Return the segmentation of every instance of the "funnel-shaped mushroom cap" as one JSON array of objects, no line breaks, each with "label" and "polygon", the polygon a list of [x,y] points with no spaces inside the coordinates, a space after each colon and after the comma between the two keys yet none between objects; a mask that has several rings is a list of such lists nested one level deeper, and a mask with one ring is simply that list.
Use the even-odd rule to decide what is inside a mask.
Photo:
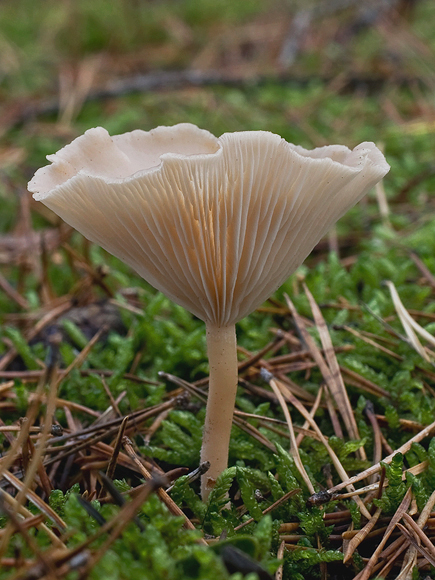
[{"label": "funnel-shaped mushroom cap", "polygon": [[352,151],[343,146],[328,146],[309,151],[288,143],[277,135],[261,131],[223,134],[219,139],[189,123],[170,127],[160,127],[149,132],[137,131],[112,137],[102,128],[92,129],[49,158],[52,164],[37,171],[28,187],[35,197],[86,236],[134,268],[145,280],[203,320],[218,326],[233,324],[252,311],[269,297],[303,261],[328,229],[376,183],[388,172],[389,168],[382,154],[373,143],[362,143]]}]

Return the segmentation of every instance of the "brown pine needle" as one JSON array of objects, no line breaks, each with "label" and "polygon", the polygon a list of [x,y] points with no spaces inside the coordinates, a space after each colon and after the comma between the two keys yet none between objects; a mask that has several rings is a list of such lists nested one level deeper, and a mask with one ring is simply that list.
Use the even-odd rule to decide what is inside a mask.
[{"label": "brown pine needle", "polygon": [[353,328],[346,325],[343,325],[341,328],[352,334],[359,339],[374,347],[376,349],[381,351],[395,359],[401,361],[403,360],[403,357],[399,355],[395,352],[378,343],[372,339],[364,335]]},{"label": "brown pine needle", "polygon": [[[372,427],[373,433],[374,442],[373,461],[375,464],[380,462],[382,457],[382,434],[374,412],[374,406],[371,401],[367,401],[365,408],[365,412],[369,420]],[[373,483],[376,481],[377,475],[375,474],[371,476],[371,482]]]},{"label": "brown pine needle", "polygon": [[409,527],[421,541],[425,544],[431,555],[435,561],[435,547],[424,532],[423,532],[422,528],[419,524],[414,521],[412,517],[405,513],[403,516],[403,520],[407,523]]},{"label": "brown pine needle", "polygon": [[[417,551],[414,545],[412,544],[405,555],[402,566],[402,569],[399,578],[405,578],[409,574],[416,563],[417,559]],[[435,504],[435,490],[431,495],[428,501],[424,507],[415,525],[417,526],[420,531],[426,524],[432,510]],[[406,522],[409,516],[406,514],[404,514],[404,521]],[[415,522],[413,521],[412,526]]]},{"label": "brown pine needle", "polygon": [[378,520],[382,510],[378,508],[375,513],[370,519],[364,527],[360,530],[357,533],[349,542],[344,558],[343,563],[347,563],[351,559],[353,554],[358,547],[364,540],[372,530]]},{"label": "brown pine needle", "polygon": [[[184,526],[188,529],[195,530],[196,528],[183,512],[162,487],[158,487],[155,492],[173,515],[183,517],[184,521]],[[152,475],[145,467],[136,453],[129,438],[124,435],[123,442],[124,448],[127,454],[134,462],[137,466],[144,477],[147,481],[152,479]],[[206,543],[203,539],[203,543],[206,544]]]},{"label": "brown pine needle", "polygon": [[435,558],[431,552],[421,546],[418,541],[419,536],[415,535],[415,536],[410,533],[402,524],[398,523],[397,526],[405,537],[422,556],[433,566],[435,566]]},{"label": "brown pine needle", "polygon": [[66,530],[67,526],[60,516],[45,502],[34,492],[28,488],[26,489],[23,483],[17,477],[7,470],[3,474],[3,478],[11,484],[15,489],[24,493],[28,501],[40,510],[48,520],[49,519],[60,532],[64,532]]},{"label": "brown pine needle", "polygon": [[109,463],[107,467],[106,476],[112,480],[115,472],[116,466],[121,448],[124,435],[127,425],[129,418],[128,416],[125,416],[120,426],[115,443],[112,456],[111,457]]},{"label": "brown pine needle", "polygon": [[[277,552],[277,559],[279,560],[283,560],[284,556],[285,548],[285,540],[282,540]],[[275,573],[275,580],[282,580],[283,576],[283,564],[280,564],[280,565]]]},{"label": "brown pine needle", "polygon": [[366,566],[353,580],[369,580],[373,569],[379,558],[379,556],[397,524],[401,520],[403,515],[408,509],[411,501],[412,493],[411,488],[409,488],[406,493],[398,509],[392,518],[382,539],[376,548],[373,554],[370,558]]}]

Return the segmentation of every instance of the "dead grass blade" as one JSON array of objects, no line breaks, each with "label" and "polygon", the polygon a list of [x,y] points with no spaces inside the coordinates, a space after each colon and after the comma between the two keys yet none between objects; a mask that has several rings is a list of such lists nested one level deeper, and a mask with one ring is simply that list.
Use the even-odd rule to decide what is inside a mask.
[{"label": "dead grass blade", "polygon": [[433,364],[435,357],[435,353],[423,346],[417,336],[418,334],[428,341],[431,345],[435,346],[435,338],[416,322],[410,315],[404,306],[401,300],[394,284],[390,281],[385,282],[389,290],[398,316],[404,329],[410,344],[422,357],[427,362]]},{"label": "dead grass blade", "polygon": [[350,437],[353,439],[359,439],[359,433],[347,393],[326,324],[319,308],[308,288],[304,284],[304,289],[309,301],[325,354],[326,361],[312,338],[307,331],[303,322],[292,302],[286,294],[285,299],[303,339],[310,351],[321,372],[336,403]]},{"label": "dead grass blade", "polygon": [[314,487],[307,473],[300,457],[292,422],[291,416],[288,407],[279,387],[272,374],[266,375],[269,371],[263,370],[263,377],[271,387],[277,398],[285,416],[289,431],[290,437],[290,453],[294,460],[296,466],[308,489],[312,494],[315,493]]},{"label": "dead grass blade", "polygon": [[[323,434],[317,424],[302,404],[287,390],[283,384],[266,371],[264,378],[270,382],[274,381],[274,383],[288,401],[291,404],[298,410],[316,433],[327,451],[337,472],[342,480],[349,480],[348,476],[337,456],[331,447]],[[355,501],[358,505],[362,514],[369,520],[371,516],[366,507],[359,497],[354,497]],[[349,492],[355,491],[351,483],[348,488]],[[315,493],[312,497],[316,497]]]}]

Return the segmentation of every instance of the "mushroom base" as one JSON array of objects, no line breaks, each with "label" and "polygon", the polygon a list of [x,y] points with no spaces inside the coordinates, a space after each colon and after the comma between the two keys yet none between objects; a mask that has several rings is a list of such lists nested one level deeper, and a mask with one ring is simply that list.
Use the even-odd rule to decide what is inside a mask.
[{"label": "mushroom base", "polygon": [[210,461],[210,468],[203,476],[201,482],[201,491],[203,500],[207,499],[216,482],[217,478],[227,466],[229,446],[238,379],[238,367],[235,325],[224,327],[218,327],[207,323],[206,326],[208,355],[210,372],[208,397],[201,455],[201,462]]}]

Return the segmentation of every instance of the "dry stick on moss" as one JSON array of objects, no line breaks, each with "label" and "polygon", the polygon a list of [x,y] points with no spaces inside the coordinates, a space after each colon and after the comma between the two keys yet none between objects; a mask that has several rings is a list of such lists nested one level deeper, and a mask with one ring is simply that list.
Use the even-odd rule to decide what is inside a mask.
[{"label": "dry stick on moss", "polygon": [[405,359],[402,356],[384,346],[379,344],[375,341],[369,337],[365,336],[353,328],[345,325],[339,327],[354,335],[354,336],[386,354],[397,360],[402,361]]},{"label": "dry stick on moss", "polygon": [[64,532],[68,528],[66,524],[58,514],[31,489],[25,489],[25,484],[21,481],[13,474],[6,469],[3,474],[3,478],[18,491],[26,493],[27,500],[45,514],[45,515],[56,527],[60,532]]},{"label": "dry stick on moss", "polygon": [[[21,371],[0,371],[0,378],[10,379],[10,378],[22,380],[24,382],[33,382],[38,379],[44,374],[44,369],[39,370]],[[98,375],[106,377],[111,377],[117,371],[113,371],[105,369],[80,369],[78,373],[82,376],[87,376]],[[159,382],[141,377],[130,373],[123,373],[122,378],[136,383],[156,386],[160,386]],[[59,376],[63,376],[65,372],[64,368],[58,371]]]},{"label": "dry stick on moss", "polygon": [[[17,500],[8,493],[2,489],[2,500],[10,505],[14,513],[19,515],[23,517],[23,522],[33,517],[33,514],[25,507],[18,504]],[[44,532],[51,541],[56,548],[63,549],[66,547],[62,540],[53,532],[51,528],[44,523],[35,524],[39,531]],[[49,519],[46,508],[43,515]]]},{"label": "dry stick on moss", "polygon": [[339,418],[336,411],[330,390],[327,384],[324,384],[324,396],[329,415],[334,432],[335,436],[340,439],[344,441],[344,435],[342,431],[340,423]]},{"label": "dry stick on moss", "polygon": [[85,549],[107,532],[113,528],[112,533],[109,537],[87,563],[86,567],[81,573],[80,578],[86,578],[89,572],[104,555],[112,544],[120,535],[128,524],[133,520],[140,508],[152,492],[159,488],[164,483],[164,479],[155,477],[145,483],[130,502],[126,502],[116,515],[112,519],[101,526],[93,536],[87,538],[83,543],[64,554],[60,554],[56,560],[57,567],[70,561],[75,557],[84,552]]},{"label": "dry stick on moss", "polygon": [[[107,435],[111,436],[117,433],[120,425],[124,421],[125,417],[119,417],[102,424],[95,423],[87,427],[70,433],[66,433],[58,437],[54,437],[51,441],[56,444],[73,439],[80,439],[95,432],[103,430],[106,431]],[[141,423],[165,410],[174,406],[175,402],[173,399],[165,402],[156,404],[156,405],[130,413],[127,417],[131,426],[138,427]],[[59,447],[48,447],[45,451],[59,451]]]},{"label": "dry stick on moss", "polygon": [[[267,448],[273,452],[276,451],[275,445],[268,440],[260,431],[253,426],[242,419],[234,416],[234,413],[231,422],[253,437]],[[181,387],[205,403],[206,399],[205,393],[200,389],[194,385],[186,381],[168,373],[163,372],[159,372],[159,376]]]},{"label": "dry stick on moss", "polygon": [[[36,337],[42,329],[63,313],[70,309],[72,305],[71,299],[68,299],[68,301],[51,310],[39,320],[33,328],[29,332],[25,333],[26,340],[29,341]],[[4,370],[17,355],[15,348],[11,348],[8,352],[3,355],[0,361],[0,370]],[[44,376],[44,371],[40,370],[40,377]]]},{"label": "dry stick on moss", "polygon": [[[53,490],[54,489],[46,471],[42,459],[38,465],[37,471],[42,489],[46,496],[48,498]],[[34,444],[32,440],[29,435],[25,444],[28,449],[29,455],[34,457],[35,452],[35,448]]]},{"label": "dry stick on moss", "polygon": [[[283,333],[278,329],[273,340],[260,350],[253,355],[246,350],[238,346],[238,351],[242,352],[248,356],[248,358],[238,363],[238,372],[240,373],[252,366],[258,363],[262,364],[261,363],[261,359],[267,354],[271,352],[275,352],[284,346],[285,342],[287,342],[283,338]],[[268,362],[270,363],[270,358]]]},{"label": "dry stick on moss", "polygon": [[[284,559],[285,547],[285,540],[282,540],[278,549],[277,554],[277,558],[278,560],[282,560]],[[283,578],[283,564],[280,564],[275,574],[275,580],[282,580]]]},{"label": "dry stick on moss", "polygon": [[372,573],[379,572],[377,577],[382,578],[387,577],[395,563],[404,550],[408,548],[410,542],[402,535],[398,536],[390,545],[379,554],[379,560],[377,564],[373,566]]},{"label": "dry stick on moss", "polygon": [[[374,406],[371,401],[367,401],[365,407],[365,411],[366,415],[369,420],[372,427],[373,432],[374,444],[373,459],[373,463],[376,464],[380,462],[382,458],[382,446],[381,431],[374,412]],[[376,480],[376,473],[371,477],[371,481],[373,484]]]},{"label": "dry stick on moss", "polygon": [[170,409],[166,409],[159,413],[155,418],[151,425],[148,427],[144,436],[144,444],[149,445],[153,436],[162,424],[167,418],[170,412]]},{"label": "dry stick on moss", "polygon": [[[385,486],[386,487],[388,484],[384,482],[385,469],[381,469],[381,476],[379,481],[354,490],[353,492],[341,493],[333,493],[334,500],[341,500],[346,499],[352,497],[356,495],[361,495],[378,490],[379,494]],[[419,475],[427,470],[428,464],[428,460],[427,460],[403,471],[402,476],[402,480],[406,481],[408,473],[415,475]],[[378,495],[378,500],[380,497]]]},{"label": "dry stick on moss", "polygon": [[22,421],[22,427],[19,432],[18,436],[9,450],[7,455],[3,457],[0,463],[0,480],[4,471],[9,469],[15,460],[17,455],[29,434],[30,427],[32,427],[38,413],[40,404],[42,400],[45,382],[43,377],[39,382],[32,401],[26,415],[26,421]]},{"label": "dry stick on moss", "polygon": [[120,426],[115,443],[112,456],[111,457],[109,463],[107,467],[106,474],[107,477],[112,480],[114,475],[118,458],[122,445],[122,441],[129,418],[128,416],[125,416]]},{"label": "dry stick on moss", "polygon": [[[435,290],[435,277],[432,273],[427,267],[415,251],[410,251],[408,255],[412,260],[417,267],[425,278],[428,284]],[[429,313],[432,314],[434,313]]]},{"label": "dry stick on moss", "polygon": [[391,400],[391,393],[390,393],[378,385],[367,379],[354,371],[340,365],[340,370],[346,377],[346,383],[350,385],[354,386],[367,392],[378,397],[385,397]]},{"label": "dry stick on moss", "polygon": [[26,310],[30,308],[29,302],[12,286],[4,276],[0,272],[0,287],[11,299],[17,303],[20,308]]}]

